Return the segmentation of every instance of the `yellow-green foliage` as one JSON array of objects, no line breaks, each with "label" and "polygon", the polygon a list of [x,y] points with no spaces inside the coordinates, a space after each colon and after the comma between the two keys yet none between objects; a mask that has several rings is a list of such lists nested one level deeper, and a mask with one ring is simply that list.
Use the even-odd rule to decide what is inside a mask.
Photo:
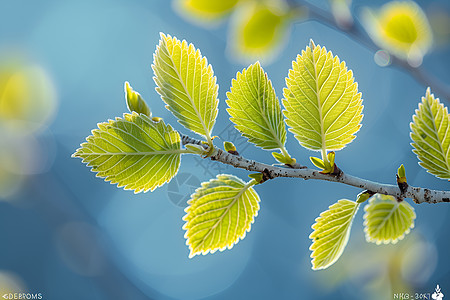
[{"label": "yellow-green foliage", "polygon": [[420,104],[413,117],[413,121],[410,125],[411,129],[411,138],[413,142],[414,152],[420,161],[419,164],[429,172],[439,178],[446,179],[450,179],[450,116],[446,107],[431,93],[430,88],[428,88],[425,96]]},{"label": "yellow-green foliage", "polygon": [[325,47],[317,46],[311,41],[310,46],[303,51],[292,64],[292,68],[286,81],[287,86],[284,90],[284,97],[283,104],[285,108],[286,123],[302,146],[312,150],[339,150],[343,148],[355,138],[355,134],[361,126],[363,104],[357,84],[354,80],[352,71],[347,69],[345,62],[340,62],[338,57],[327,51]]},{"label": "yellow-green foliage", "polygon": [[271,82],[258,62],[241,71],[243,73],[237,73],[236,79],[232,79],[232,84],[231,91],[227,93],[228,100],[226,101],[229,107],[227,110],[231,117],[230,120],[236,124],[236,128],[255,145],[264,149],[279,149],[283,148],[286,140],[286,131],[283,117],[279,101]]},{"label": "yellow-green foliage", "polygon": [[313,251],[311,255],[313,268],[315,270],[327,268],[338,260],[344,250],[349,238],[352,222],[359,206],[356,202],[345,199],[342,199],[329,207],[329,209],[321,213],[320,217],[316,218],[316,222],[312,227],[314,230],[310,237],[313,242],[310,248]]},{"label": "yellow-green foliage", "polygon": [[113,184],[117,183],[119,187],[123,187],[128,190],[133,190],[137,193],[143,191],[153,190],[169,181],[175,176],[179,169],[181,152],[180,135],[162,120],[156,123],[145,115],[134,112],[133,114],[124,114],[123,118],[117,118],[108,122],[98,124],[98,129],[94,129],[91,135],[86,138],[87,142],[81,144],[80,148],[72,156],[79,157],[95,172],[97,177],[101,177]]},{"label": "yellow-green foliage", "polygon": [[197,189],[188,202],[189,206],[185,210],[187,214],[183,218],[186,222],[183,228],[186,230],[185,237],[190,249],[190,257],[200,254],[213,253],[218,250],[222,251],[227,248],[231,249],[239,240],[244,238],[247,231],[250,231],[250,227],[258,213],[260,200],[258,195],[251,186],[257,183],[253,180],[247,183],[232,175],[221,174],[208,182],[204,182],[201,187]]},{"label": "yellow-green foliage", "polygon": [[371,198],[365,208],[364,222],[366,237],[366,241],[378,244],[384,243],[385,244],[392,243],[394,244],[403,239],[405,235],[409,233],[414,226],[414,220],[416,217],[413,207],[405,201],[398,202],[394,197],[387,195],[377,194]]},{"label": "yellow-green foliage", "polygon": [[155,75],[154,79],[157,86],[157,91],[166,104],[166,108],[172,112],[178,119],[179,123],[196,133],[205,137],[209,140],[218,112],[218,86],[211,65],[209,65],[206,58],[201,55],[200,50],[196,49],[192,44],[188,44],[185,40],[181,41],[176,38],[161,33],[161,39],[154,56],[154,61],[152,66]]}]

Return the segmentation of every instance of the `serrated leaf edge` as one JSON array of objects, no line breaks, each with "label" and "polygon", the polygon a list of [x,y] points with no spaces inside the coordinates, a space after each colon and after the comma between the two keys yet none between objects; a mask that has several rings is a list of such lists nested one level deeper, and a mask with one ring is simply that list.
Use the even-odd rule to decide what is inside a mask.
[{"label": "serrated leaf edge", "polygon": [[[218,251],[222,252],[227,249],[232,249],[239,241],[243,240],[246,236],[247,232],[250,232],[253,223],[258,215],[260,206],[259,207],[260,199],[258,193],[254,192],[257,198],[256,202],[258,206],[252,219],[249,224],[248,228],[243,232],[242,236],[238,236],[236,240],[221,248],[209,249],[199,251],[195,251],[189,243],[188,234],[188,230],[187,226],[188,224],[187,220],[190,206],[185,208],[186,215],[181,219],[187,222],[183,225],[182,229],[186,231],[184,237],[186,240],[185,244],[190,248],[189,259],[201,254],[204,256],[208,254],[208,253],[212,254]],[[194,193],[191,196],[191,198],[188,202],[189,206],[192,201],[192,196],[196,194],[204,188],[205,188],[212,182],[221,176],[231,176],[236,178],[242,182],[242,180],[234,175],[224,174],[218,174],[215,179],[214,177],[208,181],[202,182],[200,187],[196,189]],[[238,194],[235,201],[228,206],[231,207],[243,193],[257,183],[255,179],[250,180],[252,181],[247,182]]]},{"label": "serrated leaf edge", "polygon": [[[103,179],[105,183],[106,182],[112,185],[117,185],[117,188],[122,188],[127,191],[133,191],[135,195],[142,192],[146,193],[149,191],[151,192],[157,188],[169,182],[175,176],[179,169],[181,158],[178,164],[178,169],[174,176],[167,181],[161,183],[152,188],[146,189],[142,189],[138,191],[135,189],[126,187],[127,184],[120,184],[107,178],[107,176],[100,176],[97,171],[93,170],[93,166],[89,166],[89,161],[85,161],[87,159],[80,156],[80,152],[85,145],[89,143],[89,138],[93,136],[95,132],[102,132],[99,126],[111,126],[114,122],[121,121],[125,121],[130,122],[126,118],[126,116],[140,117],[145,118],[147,122],[155,124],[155,125],[161,121],[167,127],[167,131],[172,131],[179,135],[178,131],[174,130],[170,124],[166,124],[160,119],[157,123],[144,114],[139,114],[135,112],[130,113],[123,113],[123,117],[117,117],[114,119],[109,119],[105,122],[97,122],[97,128],[91,130],[91,134],[85,138],[85,142],[81,143],[79,148],[70,156],[73,158],[80,158],[83,164],[89,167],[90,172],[95,173],[95,177]],[[130,155],[141,155],[176,154],[180,154],[186,153],[187,150],[181,149],[181,136],[180,139],[180,149],[167,151],[142,152],[134,154],[127,154]],[[106,155],[109,153],[97,153],[97,155]],[[117,154],[118,153],[113,153],[109,155]]]},{"label": "serrated leaf edge", "polygon": [[[412,222],[409,228],[405,229],[407,230],[403,232],[403,234],[396,238],[392,239],[393,238],[379,240],[379,239],[371,237],[369,234],[368,229],[368,222],[367,218],[368,214],[368,208],[371,203],[370,198],[369,202],[364,208],[365,213],[363,217],[364,221],[363,225],[364,227],[365,238],[367,242],[374,243],[377,245],[384,244],[395,244],[399,241],[403,240],[406,235],[410,233],[410,232],[415,226],[415,224],[416,214],[413,207],[408,203],[404,201],[401,202],[395,201],[395,205],[389,214],[391,216],[394,212],[395,210],[399,209],[400,205],[407,205],[410,209],[411,207],[413,214],[414,212],[414,217],[412,218]],[[383,221],[384,224],[387,221]],[[386,218],[386,220],[388,219],[390,218]]]},{"label": "serrated leaf edge", "polygon": [[[360,204],[354,201],[346,199],[342,199],[329,206],[327,210],[323,211],[315,220],[315,223],[311,227],[313,230],[309,237],[312,241],[312,243],[308,250],[312,251],[310,257],[312,258],[311,262],[313,270],[318,270],[325,269],[337,262],[344,251],[349,239],[354,219],[358,211]],[[352,211],[352,215],[347,224],[348,228],[345,233],[344,239],[340,253],[337,254],[334,260],[323,266],[317,267],[314,266],[315,257],[314,256],[315,252],[312,248],[315,242],[314,234],[316,231],[315,227],[320,218],[325,217],[325,214],[329,212],[332,206],[338,204],[343,201],[347,201],[352,202],[355,206]],[[327,230],[329,231],[335,227]],[[340,225],[340,227],[344,225]]]}]

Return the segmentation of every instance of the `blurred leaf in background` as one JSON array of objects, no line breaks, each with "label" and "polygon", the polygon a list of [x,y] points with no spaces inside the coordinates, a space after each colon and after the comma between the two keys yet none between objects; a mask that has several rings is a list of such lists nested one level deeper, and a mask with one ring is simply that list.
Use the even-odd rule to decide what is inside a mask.
[{"label": "blurred leaf in background", "polygon": [[10,58],[5,62],[0,64],[0,126],[6,126],[11,129],[32,132],[38,131],[44,125],[49,123],[55,112],[56,108],[56,92],[50,77],[42,67],[19,59]]},{"label": "blurred leaf in background", "polygon": [[350,245],[335,267],[316,274],[316,279],[325,294],[341,287],[347,287],[343,290],[348,292],[347,296],[364,295],[364,299],[393,299],[393,293],[403,293],[424,292],[423,285],[427,283],[436,269],[438,260],[436,246],[418,232],[413,232],[403,241],[396,245],[389,245],[377,246],[373,244],[366,243],[362,237],[354,237],[354,241],[360,241]]},{"label": "blurred leaf in background", "polygon": [[178,0],[173,2],[173,6],[175,10],[179,12],[182,16],[195,23],[211,26],[210,22],[215,23],[219,22],[226,16],[231,13],[238,3],[243,1],[241,0],[222,0],[218,1],[204,0]]},{"label": "blurred leaf in background", "polygon": [[49,162],[53,162],[52,151],[48,151],[48,146],[39,140],[39,135],[45,130],[55,114],[57,103],[56,92],[52,81],[46,71],[40,66],[13,55],[6,54],[0,65],[0,138],[1,142],[0,153],[0,198],[7,199],[17,191],[26,175],[37,174],[43,172],[49,168]]},{"label": "blurred leaf in background", "polygon": [[174,2],[174,8],[181,16],[186,18],[191,22],[210,27],[224,19],[226,16],[231,15],[229,27],[227,51],[233,60],[237,60],[245,64],[253,63],[255,60],[259,60],[266,64],[270,62],[275,55],[282,49],[289,35],[289,28],[293,20],[302,17],[305,13],[298,5],[294,8],[290,7],[285,1],[281,0],[266,1],[250,0],[231,0],[219,1],[197,0],[179,0]]},{"label": "blurred leaf in background", "polygon": [[266,65],[273,59],[284,46],[289,35],[290,23],[295,15],[300,12],[290,10],[283,1],[274,1],[256,2],[250,1],[242,4],[232,17],[228,40],[228,51],[231,56],[245,64],[259,60]]},{"label": "blurred leaf in background", "polygon": [[362,15],[362,21],[367,31],[374,42],[380,47],[401,59],[406,60],[411,66],[416,67],[420,66],[424,56],[430,50],[432,43],[432,32],[427,17],[419,5],[411,1],[393,1],[385,4],[378,10],[366,8]]}]

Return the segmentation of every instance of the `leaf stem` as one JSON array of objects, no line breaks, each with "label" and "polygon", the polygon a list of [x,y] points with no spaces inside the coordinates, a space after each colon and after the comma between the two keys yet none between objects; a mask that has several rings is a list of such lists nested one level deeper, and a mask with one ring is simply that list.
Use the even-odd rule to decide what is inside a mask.
[{"label": "leaf stem", "polygon": [[290,163],[287,165],[289,165],[293,168],[301,168],[302,166],[296,163],[296,159],[291,156],[290,155],[287,150],[285,146],[284,146],[280,148],[279,148],[284,157],[285,157],[290,160]]},{"label": "leaf stem", "polygon": [[291,157],[287,151],[287,150],[284,146],[280,148],[280,150],[285,157],[287,158],[291,158]]},{"label": "leaf stem", "polygon": [[246,184],[243,188],[243,190],[246,190],[251,187],[259,183],[254,179],[253,179],[248,182]]},{"label": "leaf stem", "polygon": [[322,160],[323,160],[325,166],[329,165],[329,161],[328,160],[326,148],[324,146],[326,145],[323,145],[321,152],[322,156]]}]

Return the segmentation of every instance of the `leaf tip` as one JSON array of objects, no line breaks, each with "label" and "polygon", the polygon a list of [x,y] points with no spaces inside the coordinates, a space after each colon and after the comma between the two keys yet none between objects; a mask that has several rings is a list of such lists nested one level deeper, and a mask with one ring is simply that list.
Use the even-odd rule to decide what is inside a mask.
[{"label": "leaf tip", "polygon": [[194,251],[190,246],[190,252],[188,256],[189,259],[191,259],[199,254],[199,252]]},{"label": "leaf tip", "polygon": [[165,40],[167,36],[166,35],[165,33],[161,32],[159,32],[160,38],[161,40]]}]

